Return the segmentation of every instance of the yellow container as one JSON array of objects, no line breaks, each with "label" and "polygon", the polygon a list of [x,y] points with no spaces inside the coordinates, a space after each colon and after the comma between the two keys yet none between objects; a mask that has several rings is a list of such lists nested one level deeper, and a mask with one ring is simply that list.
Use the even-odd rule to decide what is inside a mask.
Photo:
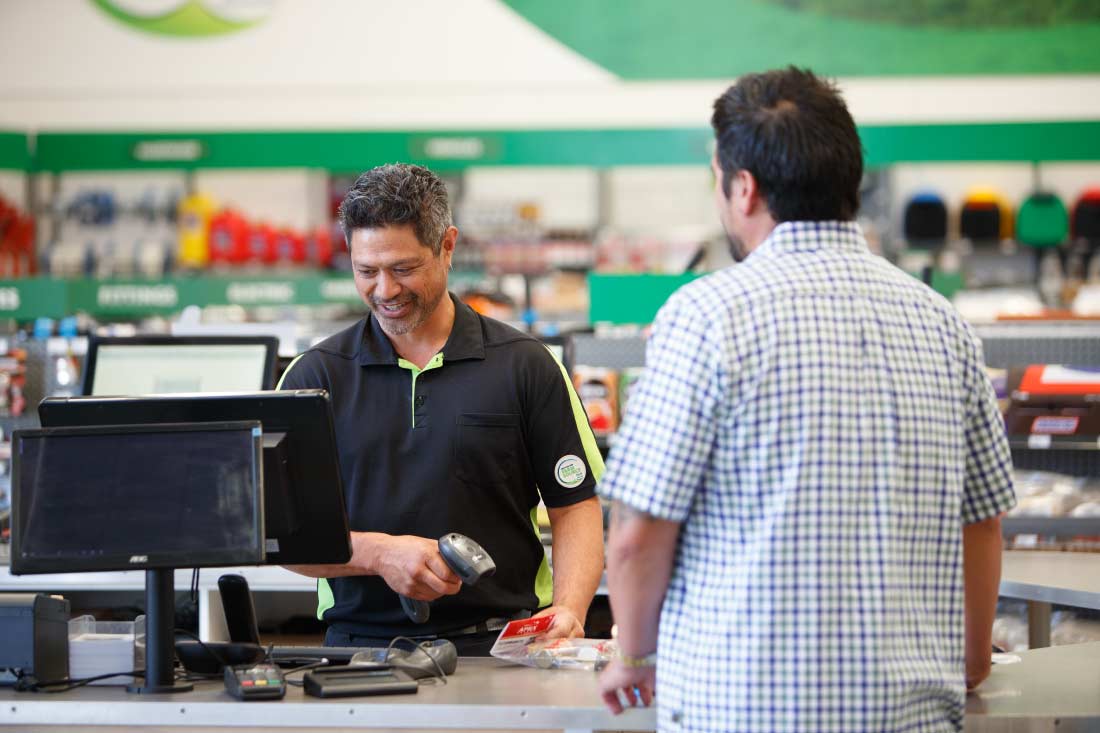
[{"label": "yellow container", "polygon": [[210,260],[209,241],[209,223],[217,209],[217,204],[211,195],[197,192],[182,199],[178,207],[178,219],[179,237],[177,257],[177,264],[181,267],[198,268],[205,267]]}]

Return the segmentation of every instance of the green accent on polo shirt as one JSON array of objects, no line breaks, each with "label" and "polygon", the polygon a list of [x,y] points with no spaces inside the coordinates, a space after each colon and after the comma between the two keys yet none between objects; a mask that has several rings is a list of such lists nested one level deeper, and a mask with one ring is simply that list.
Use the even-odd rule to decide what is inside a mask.
[{"label": "green accent on polo shirt", "polygon": [[411,427],[416,428],[416,415],[415,411],[416,387],[417,378],[424,372],[441,367],[443,363],[444,355],[442,351],[432,357],[422,370],[417,365],[402,358],[398,358],[398,367],[408,369],[412,373],[411,396],[410,404],[411,414]]}]

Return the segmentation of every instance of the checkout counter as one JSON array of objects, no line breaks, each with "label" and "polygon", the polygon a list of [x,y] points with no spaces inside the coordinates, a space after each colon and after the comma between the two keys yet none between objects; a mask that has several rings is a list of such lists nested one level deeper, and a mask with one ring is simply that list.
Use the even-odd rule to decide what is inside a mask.
[{"label": "checkout counter", "polygon": [[[0,727],[29,733],[93,728],[101,732],[130,730],[215,731],[278,730],[308,731],[399,730],[559,730],[574,733],[599,730],[650,731],[657,725],[654,709],[630,709],[620,716],[613,716],[601,705],[591,673],[565,670],[545,670],[516,666],[495,659],[463,658],[447,685],[425,685],[414,695],[322,699],[305,696],[300,687],[291,687],[282,701],[240,703],[228,695],[220,682],[197,683],[193,692],[175,695],[130,695],[119,687],[82,688],[59,694],[21,693],[0,687]],[[995,665],[989,679],[967,699],[965,726],[966,731],[1076,732],[1100,730],[1100,642],[1021,652],[1019,663]]]}]

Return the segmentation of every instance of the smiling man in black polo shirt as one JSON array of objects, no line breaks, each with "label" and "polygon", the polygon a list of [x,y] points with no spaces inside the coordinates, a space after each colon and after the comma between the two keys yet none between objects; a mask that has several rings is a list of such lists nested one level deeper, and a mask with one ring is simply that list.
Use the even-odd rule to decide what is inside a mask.
[{"label": "smiling man in black polo shirt", "polygon": [[[319,580],[319,615],[329,624],[326,645],[376,647],[396,635],[450,638],[464,655],[486,654],[503,623],[510,618],[554,613],[551,636],[579,636],[603,569],[602,517],[594,487],[604,467],[585,416],[564,369],[541,342],[502,323],[480,316],[447,291],[447,278],[457,238],[443,181],[423,167],[395,164],[376,168],[361,175],[342,202],[340,216],[351,255],[356,286],[371,313],[359,323],[329,338],[298,357],[285,372],[280,389],[325,388],[332,394],[341,464],[352,534],[353,559],[346,565],[295,566],[291,569]],[[466,588],[438,554],[436,539],[449,532],[463,533],[482,545],[497,563],[496,574]],[[554,572],[551,576],[534,518],[541,495],[552,524]],[[433,602],[427,624],[413,624],[402,611],[397,594]]]}]

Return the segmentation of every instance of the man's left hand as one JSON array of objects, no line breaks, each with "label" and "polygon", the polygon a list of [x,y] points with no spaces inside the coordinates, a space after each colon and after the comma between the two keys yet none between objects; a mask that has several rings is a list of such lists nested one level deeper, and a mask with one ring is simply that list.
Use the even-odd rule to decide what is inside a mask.
[{"label": "man's left hand", "polygon": [[651,706],[655,696],[655,666],[629,667],[616,659],[611,661],[598,678],[599,691],[606,706],[616,716],[624,711],[623,699],[630,706]]},{"label": "man's left hand", "polygon": [[550,628],[540,637],[544,639],[569,638],[584,637],[584,628],[582,623],[572,611],[564,606],[550,606],[535,614],[532,618],[536,618],[553,614],[555,618]]}]

